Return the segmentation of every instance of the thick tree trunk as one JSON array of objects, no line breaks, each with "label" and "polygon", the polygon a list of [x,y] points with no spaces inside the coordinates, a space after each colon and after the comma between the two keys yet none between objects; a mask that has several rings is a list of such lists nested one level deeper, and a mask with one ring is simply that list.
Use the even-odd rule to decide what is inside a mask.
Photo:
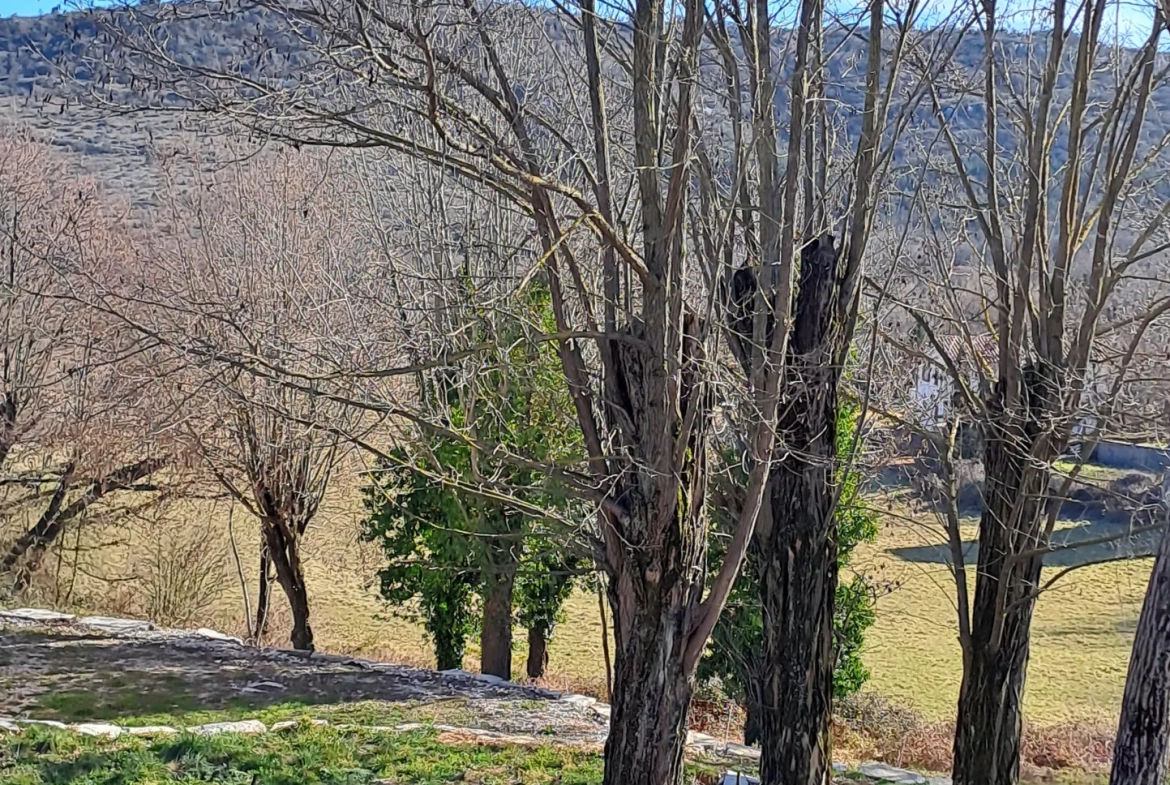
[{"label": "thick tree trunk", "polygon": [[266,543],[261,548],[256,615],[254,630],[255,640],[257,644],[262,642],[267,633],[268,621],[271,598],[271,557]]},{"label": "thick tree trunk", "polygon": [[767,490],[766,511],[758,523],[754,546],[759,572],[759,590],[764,623],[764,661],[760,684],[761,776],[762,785],[817,785],[828,782],[831,771],[831,715],[834,664],[833,623],[838,571],[835,501],[836,429],[840,372],[836,342],[840,328],[833,323],[838,285],[837,255],[830,236],[810,243],[801,251],[802,265],[784,381],[784,400],[778,425],[779,441]]},{"label": "thick tree trunk", "polygon": [[1004,412],[1002,383],[996,392],[985,445],[985,507],[979,526],[979,547],[969,643],[964,654],[964,672],[960,690],[954,745],[953,779],[956,785],[1014,785],[1019,777],[1023,693],[1030,650],[1030,631],[1043,557],[1022,555],[1040,548],[1049,473],[1043,468],[1053,457],[1050,446],[1044,454],[1037,454],[1037,436],[1044,431],[1039,419],[1045,409],[1044,388],[1032,369],[1023,369],[1023,405],[1016,411]]},{"label": "thick tree trunk", "polygon": [[1138,625],[1128,670],[1110,780],[1111,785],[1164,785],[1167,779],[1167,753],[1170,736],[1170,537],[1164,533],[1149,582]]},{"label": "thick tree trunk", "polygon": [[[685,673],[682,660],[685,639],[682,625],[686,616],[681,607],[665,606],[659,597],[646,596],[656,588],[644,584],[640,587],[644,606],[633,610],[634,616],[629,639],[617,646],[609,734],[605,747],[603,785],[627,785],[632,782],[659,785],[680,785],[683,775],[683,757],[690,701],[693,691],[693,679]],[[614,607],[614,618],[620,618],[621,608]]]},{"label": "thick tree trunk", "polygon": [[295,539],[287,539],[278,527],[264,523],[265,536],[277,579],[288,599],[293,618],[293,629],[291,635],[291,643],[295,649],[306,651],[314,651],[313,635],[309,620],[309,607],[306,584],[300,559],[298,543]]},{"label": "thick tree trunk", "polygon": [[[833,614],[837,580],[837,548],[832,506],[831,464],[831,456],[825,456],[821,466],[794,457],[775,468],[769,489],[771,494],[771,532],[763,539],[766,556],[760,560],[760,594],[765,622],[764,637],[763,699],[760,711],[762,745],[761,782],[765,785],[814,785],[827,782],[831,771],[831,719],[834,661]],[[831,445],[833,419],[826,424]]]},{"label": "thick tree trunk", "polygon": [[514,564],[492,565],[483,575],[483,615],[481,635],[481,672],[508,680],[512,679],[512,631],[513,627],[512,602],[516,568]]},{"label": "thick tree trunk", "polygon": [[548,661],[548,647],[547,632],[544,624],[535,624],[528,630],[528,642],[527,673],[530,679],[538,679],[543,677]]},{"label": "thick tree trunk", "polygon": [[1022,714],[1022,701],[1028,653],[1028,635],[1021,638],[1017,636],[1008,647],[997,654],[980,647],[973,651],[962,681],[954,748],[954,781],[966,785],[1010,785],[1018,780],[1021,748]]}]

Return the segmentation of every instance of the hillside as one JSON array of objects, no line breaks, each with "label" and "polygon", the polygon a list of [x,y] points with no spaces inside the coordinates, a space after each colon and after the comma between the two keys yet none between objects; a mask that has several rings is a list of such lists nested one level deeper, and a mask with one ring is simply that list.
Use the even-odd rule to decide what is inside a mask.
[{"label": "hillside", "polygon": [[[73,12],[0,20],[0,122],[32,123],[56,145],[78,154],[80,165],[141,205],[149,199],[155,180],[148,174],[151,150],[183,138],[185,131],[196,130],[195,120],[170,111],[137,110],[132,114],[116,114],[98,107],[103,99],[113,96],[119,106],[137,102],[125,72],[107,68],[108,35],[101,31],[103,24],[123,28],[131,24],[124,15],[107,12]],[[201,12],[154,25],[152,32],[177,62],[297,86],[313,61],[289,35],[283,23],[249,3],[200,3]],[[854,139],[860,127],[860,108],[865,80],[862,66],[865,40],[838,27],[829,31],[828,95],[840,133]],[[1043,37],[1003,33],[996,48],[1013,90],[1027,87],[1019,73],[1040,67],[1046,47]],[[963,98],[959,87],[943,99],[957,138],[976,141],[984,122],[983,106]],[[938,129],[922,107],[894,157],[902,165],[918,164]],[[985,51],[982,37],[970,33],[958,44],[947,78],[958,84],[980,66]],[[1170,84],[1163,82],[1155,89],[1148,106],[1146,142],[1153,146],[1170,128]],[[567,35],[559,19],[539,8],[519,15],[528,32],[554,45]],[[774,34],[783,85],[792,61],[786,30]],[[1001,143],[1006,149],[1014,146],[1011,115],[1001,126]],[[1066,98],[1072,69],[1058,80],[1058,99]],[[787,99],[781,94],[777,101],[780,126],[784,127]],[[981,175],[982,161],[974,156],[966,163],[973,175]],[[1062,139],[1058,139],[1053,152],[1056,165],[1063,161]],[[154,103],[175,109],[174,96],[167,94]],[[532,81],[539,81],[539,64],[533,63]],[[1097,100],[1109,98],[1099,82]],[[920,43],[931,45],[930,34],[923,34]]]}]

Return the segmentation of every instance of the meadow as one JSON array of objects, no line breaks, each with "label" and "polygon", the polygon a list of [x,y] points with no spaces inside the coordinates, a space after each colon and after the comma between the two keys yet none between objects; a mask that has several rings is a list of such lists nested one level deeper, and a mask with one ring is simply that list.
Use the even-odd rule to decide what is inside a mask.
[{"label": "meadow", "polygon": [[[207,626],[243,636],[248,634],[240,573],[254,602],[258,544],[257,527],[240,508],[223,501],[190,501],[168,507],[165,520],[121,528],[93,525],[65,538],[65,548],[25,602],[107,615],[149,616],[153,607],[178,616],[182,626]],[[931,516],[909,515],[897,504],[885,513],[877,543],[860,547],[851,565],[878,581],[877,622],[868,633],[863,659],[871,674],[866,690],[917,712],[928,722],[952,720],[961,677],[953,580],[946,565],[906,559],[894,552],[942,543],[942,532]],[[1140,558],[1087,566],[1071,572],[1040,598],[1037,609],[1025,702],[1029,722],[1042,726],[1084,721],[1112,721],[1118,711],[1132,638],[1151,562]],[[341,475],[307,535],[305,555],[313,627],[319,649],[432,667],[433,657],[421,625],[386,606],[377,593],[376,573],[383,557],[377,543],[361,542],[361,507],[358,501],[359,469]],[[605,666],[598,596],[578,589],[568,601],[551,643],[548,683],[604,696]],[[285,645],[290,622],[282,594],[275,595],[268,644]],[[516,631],[515,677],[523,677],[525,636]],[[465,668],[477,670],[478,651],[473,643],[468,649]],[[175,600],[154,595],[200,592],[201,597]],[[966,539],[974,539],[975,519],[964,519]]]}]

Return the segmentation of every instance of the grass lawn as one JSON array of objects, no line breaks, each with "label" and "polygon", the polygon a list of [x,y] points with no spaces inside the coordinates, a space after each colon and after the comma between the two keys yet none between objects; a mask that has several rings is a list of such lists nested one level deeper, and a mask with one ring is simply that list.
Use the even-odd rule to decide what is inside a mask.
[{"label": "grass lawn", "polygon": [[[1030,721],[1044,725],[1115,717],[1119,709],[1133,635],[1151,567],[1149,558],[1082,567],[1068,574],[1038,601],[1034,620],[1032,649],[1025,694],[1025,710]],[[953,719],[961,674],[953,580],[947,566],[904,561],[886,552],[892,548],[921,546],[945,541],[937,525],[917,525],[890,519],[883,528],[876,544],[859,549],[853,565],[889,585],[891,590],[878,600],[876,625],[867,633],[864,660],[872,675],[867,689],[918,709],[932,719]],[[974,539],[976,519],[965,519],[964,540]],[[968,583],[974,590],[974,568],[968,568]]]},{"label": "grass lawn", "polygon": [[603,761],[598,753],[567,748],[458,745],[445,744],[434,731],[422,731],[398,734],[303,726],[291,731],[251,737],[228,734],[212,736],[182,735],[153,740],[125,737],[115,740],[99,740],[44,728],[32,728],[20,735],[0,737],[0,782],[10,785],[154,785],[165,783],[216,783],[220,785],[398,785],[436,785],[458,782],[486,785],[557,783],[561,785],[582,785],[600,782]]}]

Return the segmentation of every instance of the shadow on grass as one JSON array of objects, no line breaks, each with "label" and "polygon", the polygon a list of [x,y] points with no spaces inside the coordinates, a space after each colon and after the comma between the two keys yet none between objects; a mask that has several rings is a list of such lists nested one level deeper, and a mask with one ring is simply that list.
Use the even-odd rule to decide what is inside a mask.
[{"label": "shadow on grass", "polygon": [[[1151,556],[1156,552],[1161,531],[1156,530],[1130,534],[1132,527],[1128,522],[1097,521],[1059,530],[1053,534],[1053,546],[1062,549],[1046,555],[1044,562],[1045,567],[1067,568]],[[950,565],[952,561],[949,545],[939,544],[889,549],[889,553],[907,562]],[[967,540],[963,545],[964,563],[974,565],[978,558],[978,544]],[[1107,542],[1098,542],[1106,538],[1113,538]]]},{"label": "shadow on grass", "polygon": [[[0,714],[68,722],[114,720],[125,725],[161,724],[187,726],[248,716],[267,721],[296,718],[312,707],[320,707],[325,715],[346,722],[384,724],[407,721],[449,721],[457,718],[467,696],[432,672],[391,667],[372,669],[347,666],[332,660],[275,655],[250,649],[181,647],[164,642],[88,636],[62,631],[0,631],[0,655],[6,663],[4,676],[0,676]],[[517,699],[532,697],[517,687]]]}]

